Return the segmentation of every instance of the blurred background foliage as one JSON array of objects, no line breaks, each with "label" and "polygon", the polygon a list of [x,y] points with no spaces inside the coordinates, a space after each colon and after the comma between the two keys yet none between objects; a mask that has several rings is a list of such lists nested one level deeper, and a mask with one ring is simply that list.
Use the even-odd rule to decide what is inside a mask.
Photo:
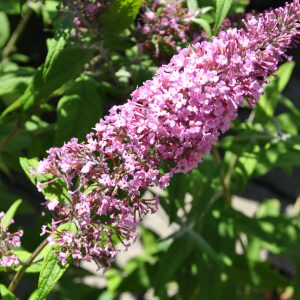
[{"label": "blurred background foliage", "polygon": [[[251,111],[245,107],[229,132],[223,136],[200,166],[187,175],[175,175],[170,186],[164,191],[152,189],[146,193],[160,193],[161,209],[173,230],[168,236],[161,236],[154,226],[140,225],[140,242],[141,250],[122,263],[117,263],[104,274],[94,275],[90,268],[69,268],[48,299],[97,299],[101,300],[116,299],[129,292],[134,299],[300,299],[300,247],[299,228],[300,201],[299,172],[300,158],[299,61],[299,49],[290,53],[297,59],[281,66],[276,77],[272,77],[258,105]],[[0,108],[2,113],[0,119],[0,211],[5,211],[17,199],[22,198],[23,202],[16,216],[16,227],[24,228],[23,249],[19,254],[22,259],[40,243],[40,227],[48,217],[43,214],[43,197],[28,180],[19,163],[19,157],[42,158],[49,147],[59,146],[74,136],[82,140],[92,127],[113,105],[124,103],[134,89],[152,76],[159,65],[169,59],[176,50],[166,47],[150,37],[140,36],[141,20],[149,1],[117,0],[97,18],[76,32],[73,27],[75,17],[71,1],[46,0],[42,1],[2,0],[0,4]],[[252,1],[242,0],[224,1],[228,7],[223,16],[216,8],[216,0],[188,0],[181,6],[191,14],[189,21],[194,30],[202,38],[208,38],[227,22],[237,22],[245,12],[261,11],[275,5],[273,1]],[[39,269],[38,265],[31,269],[16,292],[20,299],[27,299],[36,286]],[[249,215],[247,203],[237,207],[237,197],[250,198],[255,205],[255,212]],[[0,272],[0,282],[7,285],[12,274]],[[159,47],[159,57],[150,51]],[[276,1],[276,6],[282,5],[284,1]],[[84,280],[93,276],[94,282]],[[186,46],[177,39],[178,46]],[[229,19],[224,19],[228,11]]]}]

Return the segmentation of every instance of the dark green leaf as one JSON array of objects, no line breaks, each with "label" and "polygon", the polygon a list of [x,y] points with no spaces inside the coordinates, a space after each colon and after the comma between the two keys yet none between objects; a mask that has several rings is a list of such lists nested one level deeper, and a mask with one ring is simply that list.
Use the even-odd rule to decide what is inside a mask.
[{"label": "dark green leaf", "polygon": [[184,235],[184,236],[175,240],[171,245],[167,252],[161,257],[153,275],[155,274],[153,281],[153,286],[159,295],[164,292],[165,284],[173,279],[173,277],[177,270],[184,262],[186,258],[191,252],[194,248],[194,245],[188,235]]},{"label": "dark green leaf", "polygon": [[58,119],[55,139],[55,143],[59,145],[73,137],[83,140],[86,135],[100,118],[102,114],[102,99],[97,89],[97,83],[91,79],[83,77],[76,81],[69,92],[58,102]]},{"label": "dark green leaf", "polygon": [[22,96],[13,103],[2,113],[1,118],[20,108],[25,113],[34,106],[35,106],[41,103],[55,91],[72,79],[79,75],[82,70],[84,65],[91,59],[93,50],[91,50],[76,46],[65,47],[66,43],[62,37],[56,42],[49,43],[51,48],[47,56],[45,65],[44,65],[38,69],[32,81],[27,88]]},{"label": "dark green leaf", "polygon": [[20,9],[19,0],[10,0],[6,1],[0,1],[0,11],[7,12],[5,13],[12,14],[18,14],[20,13]]},{"label": "dark green leaf", "polygon": [[188,235],[195,244],[199,249],[201,251],[206,253],[212,260],[218,264],[222,264],[222,263],[218,255],[208,242],[198,233],[191,229],[187,231],[187,233]]},{"label": "dark green leaf", "polygon": [[112,4],[101,17],[100,22],[103,27],[110,35],[118,33],[122,31],[128,27],[135,19],[140,9],[143,0],[115,0]]}]

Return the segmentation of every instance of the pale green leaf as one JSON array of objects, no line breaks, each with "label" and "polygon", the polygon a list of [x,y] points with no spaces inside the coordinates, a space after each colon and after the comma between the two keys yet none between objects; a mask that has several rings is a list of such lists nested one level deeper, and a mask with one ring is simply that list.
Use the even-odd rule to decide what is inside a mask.
[{"label": "pale green leaf", "polygon": [[198,1],[196,0],[187,0],[187,3],[188,9],[191,13],[195,14],[197,12],[198,8]]},{"label": "pale green leaf", "polygon": [[[37,260],[37,259],[27,268],[26,269],[25,273],[39,273],[41,270],[42,265],[42,261],[41,259]],[[25,250],[19,249],[15,250],[14,249],[14,254],[18,257],[21,263],[25,263],[32,254],[32,253],[29,252]],[[21,269],[21,265],[16,268],[16,271],[18,271]]]},{"label": "pale green leaf", "polygon": [[67,45],[67,39],[66,39],[63,37],[62,37],[57,40],[53,39],[52,39],[48,41],[48,52],[43,68],[43,74],[42,76],[45,81],[49,76],[49,72],[53,69],[52,66],[58,58],[60,54],[65,48]]},{"label": "pale green leaf", "polygon": [[38,296],[39,291],[38,290],[37,288],[30,296],[28,300],[36,300]]},{"label": "pale green leaf", "polygon": [[1,48],[5,45],[9,38],[10,34],[10,26],[9,21],[5,13],[4,12],[0,12],[0,25],[1,23],[0,30],[0,48]]},{"label": "pale green leaf", "polygon": [[295,63],[294,61],[290,61],[283,64],[282,64],[276,73],[276,74],[278,77],[278,84],[277,88],[279,92],[282,92],[284,90],[288,83],[290,79],[292,74],[295,67]]},{"label": "pale green leaf", "polygon": [[208,38],[210,39],[212,36],[212,32],[211,27],[207,20],[200,18],[193,18],[192,21],[200,25],[204,30],[207,35]]},{"label": "pale green leaf", "polygon": [[216,3],[216,11],[215,24],[213,34],[216,36],[222,24],[229,11],[232,4],[232,0],[217,0]]},{"label": "pale green leaf", "polygon": [[295,62],[289,62],[282,64],[276,73],[276,77],[272,76],[269,77],[270,83],[266,86],[264,94],[261,97],[258,103],[256,110],[255,121],[262,123],[266,123],[268,119],[274,115],[275,109],[277,104],[281,97],[281,93],[286,86],[290,78],[292,73],[295,66]]},{"label": "pale green leaf", "polygon": [[20,199],[14,202],[8,210],[5,215],[1,220],[1,225],[4,231],[10,224],[12,219],[13,219],[16,212],[18,208],[22,202],[22,200]]},{"label": "pale green leaf", "polygon": [[0,284],[0,291],[1,299],[6,300],[14,300],[16,299],[15,295],[11,292],[2,284]]}]

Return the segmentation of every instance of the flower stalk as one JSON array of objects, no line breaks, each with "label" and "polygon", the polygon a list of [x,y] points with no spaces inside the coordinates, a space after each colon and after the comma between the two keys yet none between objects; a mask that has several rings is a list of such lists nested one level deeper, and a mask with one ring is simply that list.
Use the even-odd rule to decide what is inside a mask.
[{"label": "flower stalk", "polygon": [[48,240],[46,238],[34,251],[32,254],[24,264],[22,264],[22,266],[20,270],[16,273],[11,282],[8,288],[9,291],[14,292],[14,291],[19,283],[23,277],[25,273],[27,268],[31,266],[35,259],[47,245],[48,244]]}]

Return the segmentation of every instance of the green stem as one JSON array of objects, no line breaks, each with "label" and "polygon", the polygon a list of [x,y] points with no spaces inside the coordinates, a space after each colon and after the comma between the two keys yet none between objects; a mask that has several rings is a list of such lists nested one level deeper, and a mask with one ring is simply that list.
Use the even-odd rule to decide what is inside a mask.
[{"label": "green stem", "polygon": [[6,60],[9,56],[15,45],[19,39],[25,28],[30,18],[33,13],[32,9],[29,8],[28,10],[22,19],[21,19],[7,44],[2,53],[2,60]]},{"label": "green stem", "polygon": [[28,259],[22,266],[20,270],[16,273],[10,284],[8,288],[9,291],[14,292],[14,291],[21,280],[27,268],[32,264],[34,260],[43,249],[47,246],[48,242],[48,241],[46,238],[34,251],[30,257]]}]

